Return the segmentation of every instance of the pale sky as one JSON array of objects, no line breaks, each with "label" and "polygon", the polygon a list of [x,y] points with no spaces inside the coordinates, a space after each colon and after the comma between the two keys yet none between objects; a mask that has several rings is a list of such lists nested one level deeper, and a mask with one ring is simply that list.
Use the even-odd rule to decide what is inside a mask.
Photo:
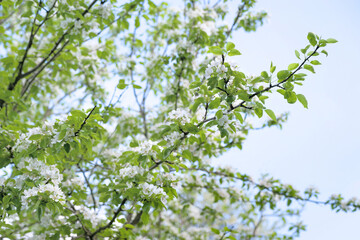
[{"label": "pale sky", "polygon": [[[299,189],[304,189],[309,186],[315,186],[321,191],[320,199],[325,199],[333,193],[341,193],[348,198],[355,196],[360,198],[360,139],[360,128],[359,124],[360,112],[358,105],[360,82],[358,70],[360,66],[360,1],[354,0],[337,1],[333,0],[303,0],[299,1],[285,0],[262,0],[257,3],[257,10],[267,10],[271,19],[254,33],[238,32],[232,40],[243,54],[237,60],[245,73],[257,74],[268,69],[271,61],[280,69],[286,69],[289,64],[297,61],[293,50],[305,47],[307,43],[306,34],[311,31],[325,38],[336,38],[339,42],[326,48],[330,56],[319,58],[323,65],[315,67],[316,75],[310,73],[302,87],[297,87],[296,92],[304,94],[309,102],[309,109],[304,109],[300,103],[290,105],[279,95],[267,105],[277,113],[290,111],[289,120],[284,125],[282,130],[274,128],[251,132],[244,144],[242,151],[234,149],[217,160],[223,164],[231,164],[244,173],[257,177],[265,172]],[[307,226],[307,231],[303,233],[299,239],[305,240],[320,239],[334,240],[341,239],[360,239],[360,212],[352,213],[336,213],[325,207],[308,204],[302,218]]]}]

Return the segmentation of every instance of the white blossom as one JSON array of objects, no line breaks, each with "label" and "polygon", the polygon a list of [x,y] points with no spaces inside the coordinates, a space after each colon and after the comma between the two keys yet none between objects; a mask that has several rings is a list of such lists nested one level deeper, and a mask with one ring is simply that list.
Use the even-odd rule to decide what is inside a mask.
[{"label": "white blossom", "polygon": [[[138,147],[133,148],[133,151],[138,152],[138,153],[147,155],[156,156],[157,152],[153,149],[153,146],[157,146],[158,144],[158,142],[155,142],[151,140],[146,140],[142,142],[140,142]],[[160,150],[162,150],[162,148],[163,147],[159,146]]]},{"label": "white blossom", "polygon": [[167,196],[163,189],[152,184],[146,182],[139,185],[139,189],[141,190],[144,197],[154,197],[158,196],[160,197],[162,202],[166,201],[166,196]]},{"label": "white blossom", "polygon": [[205,13],[204,9],[196,7],[194,9],[190,9],[188,12],[189,19],[190,18],[195,18],[200,17],[202,18],[205,14]]},{"label": "white blossom", "polygon": [[34,188],[24,190],[24,194],[22,197],[22,201],[23,205],[27,206],[28,202],[28,199],[31,197],[39,195],[39,193],[44,193],[48,192],[50,198],[54,200],[56,202],[60,202],[58,203],[64,204],[65,202],[64,203],[65,196],[61,189],[57,186],[50,184],[42,184],[37,187],[32,187]]},{"label": "white blossom", "polygon": [[83,215],[84,219],[89,220],[94,228],[95,227],[103,220],[104,220],[104,216],[101,214],[97,214],[94,210],[82,205],[80,206],[76,205],[75,207],[74,205],[75,210],[79,212]]},{"label": "white blossom", "polygon": [[229,119],[227,115],[223,115],[219,120],[218,118],[218,125],[224,127],[226,127],[227,124]]},{"label": "white blossom", "polygon": [[121,178],[125,178],[127,177],[132,178],[136,176],[137,175],[142,175],[146,172],[145,171],[144,169],[137,166],[132,166],[130,165],[120,169],[119,171],[119,175]]},{"label": "white blossom", "polygon": [[170,143],[170,145],[174,145],[176,140],[179,140],[181,138],[181,134],[179,132],[175,131],[165,136],[164,139]]},{"label": "white blossom", "polygon": [[178,108],[177,110],[174,110],[169,113],[168,118],[170,120],[175,120],[180,121],[181,126],[182,125],[184,125],[189,122],[190,122],[191,116],[189,112],[187,110]]},{"label": "white blossom", "polygon": [[102,18],[108,18],[111,14],[111,9],[112,7],[110,3],[108,2],[104,4],[101,4],[98,8],[100,14]]},{"label": "white blossom", "polygon": [[206,32],[206,34],[210,36],[211,35],[217,31],[217,29],[215,25],[215,22],[211,21],[204,21],[204,22],[199,24],[198,26],[202,31]]}]

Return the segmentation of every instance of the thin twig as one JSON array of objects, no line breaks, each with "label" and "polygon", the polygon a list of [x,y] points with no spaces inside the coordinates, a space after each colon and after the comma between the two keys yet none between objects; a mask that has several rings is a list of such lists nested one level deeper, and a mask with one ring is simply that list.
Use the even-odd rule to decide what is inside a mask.
[{"label": "thin twig", "polygon": [[78,136],[80,132],[86,123],[86,122],[94,110],[95,110],[96,106],[96,104],[84,120],[79,129],[75,132],[74,136]]}]

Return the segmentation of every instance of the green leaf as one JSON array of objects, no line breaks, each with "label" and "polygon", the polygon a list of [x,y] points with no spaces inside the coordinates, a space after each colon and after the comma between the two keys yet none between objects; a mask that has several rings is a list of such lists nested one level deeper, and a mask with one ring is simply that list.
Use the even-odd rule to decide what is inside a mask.
[{"label": "green leaf", "polygon": [[41,206],[38,206],[37,211],[37,217],[40,222],[42,215],[42,210],[43,210]]},{"label": "green leaf", "polygon": [[270,72],[273,73],[274,73],[275,69],[276,71],[276,66],[273,66],[273,64],[271,61]]},{"label": "green leaf", "polygon": [[301,94],[297,94],[297,98],[299,101],[304,107],[304,108],[308,109],[308,103],[304,95]]},{"label": "green leaf", "polygon": [[214,88],[218,85],[218,82],[217,77],[213,77],[208,79],[208,83],[206,84],[211,88],[209,88],[210,90]]},{"label": "green leaf", "polygon": [[221,99],[219,98],[217,98],[212,101],[210,103],[208,107],[210,108],[208,109],[215,109],[219,107],[220,105]]},{"label": "green leaf", "polygon": [[221,127],[219,127],[220,135],[221,133],[221,138],[223,138],[227,136],[228,136],[228,132],[225,128]]},{"label": "green leaf", "polygon": [[121,89],[125,89],[127,85],[126,83],[125,85],[125,80],[124,79],[120,79],[119,84],[118,82],[117,88]]},{"label": "green leaf", "polygon": [[81,118],[85,118],[86,116],[86,115],[83,111],[77,110],[72,110],[71,112],[72,116],[77,116]]},{"label": "green leaf", "polygon": [[89,38],[93,38],[97,36],[97,34],[93,32],[90,32],[89,34]]},{"label": "green leaf", "polygon": [[149,216],[148,212],[146,212],[144,211],[141,216],[141,219],[142,221],[145,225],[148,224],[149,220]]},{"label": "green leaf", "polygon": [[293,63],[288,66],[288,70],[291,71],[295,69],[299,66],[299,63]]},{"label": "green leaf", "polygon": [[193,158],[193,157],[192,153],[188,150],[184,150],[182,153],[183,157],[184,157],[189,160],[192,160]]},{"label": "green leaf", "polygon": [[238,98],[245,101],[249,101],[250,100],[249,97],[248,93],[244,90],[240,90],[237,95],[238,95]]},{"label": "green leaf", "polygon": [[236,112],[234,113],[236,117],[240,122],[240,123],[244,123],[242,122],[244,121],[242,115],[240,113]]},{"label": "green leaf", "polygon": [[259,108],[255,108],[255,113],[260,119],[263,115],[263,109]]},{"label": "green leaf", "polygon": [[189,87],[191,89],[196,88],[202,85],[202,82],[200,81],[194,81],[196,82],[192,82]]},{"label": "green leaf", "polygon": [[296,92],[290,91],[286,91],[284,96],[287,100],[288,103],[293,104],[297,101],[297,97],[295,93]]},{"label": "green leaf", "polygon": [[29,140],[38,140],[42,138],[44,136],[41,134],[33,134],[35,135],[31,135],[29,138]]},{"label": "green leaf", "polygon": [[272,110],[268,109],[265,110],[265,111],[270,118],[274,121],[278,121],[277,120],[276,116]]},{"label": "green leaf", "polygon": [[213,46],[209,47],[209,52],[214,54],[215,55],[222,55],[223,53],[222,49],[220,47],[216,46]]},{"label": "green leaf", "polygon": [[134,84],[133,83],[133,88],[137,89],[141,89],[142,87],[138,85]]},{"label": "green leaf", "polygon": [[156,8],[156,5],[153,1],[149,0],[148,1],[148,3],[150,7],[155,8]]},{"label": "green leaf", "polygon": [[211,227],[211,231],[216,234],[218,234],[216,235],[220,234],[220,231],[218,229],[212,228]]},{"label": "green leaf", "polygon": [[135,22],[135,27],[138,28],[140,26],[140,22],[139,17],[136,17]]},{"label": "green leaf", "polygon": [[223,117],[223,111],[222,110],[218,110],[215,115],[217,120],[218,119],[219,119]]},{"label": "green leaf", "polygon": [[321,64],[318,60],[314,60],[310,62],[311,64],[316,65],[321,65]]},{"label": "green leaf", "polygon": [[310,32],[309,31],[307,38],[312,46],[315,46],[317,44],[316,35],[314,33]]},{"label": "green leaf", "polygon": [[192,105],[191,110],[194,112],[196,112],[197,109],[200,104],[205,102],[205,101],[204,97],[200,97],[198,98],[194,101],[193,107]]},{"label": "green leaf", "polygon": [[262,71],[261,74],[262,77],[265,78],[269,78],[269,76],[267,72],[266,71]]},{"label": "green leaf", "polygon": [[295,49],[295,54],[298,59],[302,59],[300,57],[300,53],[296,50]]},{"label": "green leaf", "polygon": [[185,127],[188,132],[196,134],[198,132],[199,132],[200,129],[195,125],[188,123],[185,125]]},{"label": "green leaf", "polygon": [[25,13],[20,16],[23,18],[27,18],[31,16],[32,14],[32,12],[30,11],[26,11]]},{"label": "green leaf", "polygon": [[136,227],[131,224],[125,224],[124,227],[130,229],[132,229]]},{"label": "green leaf", "polygon": [[325,54],[327,57],[328,55],[327,51],[323,50],[322,49],[321,53]]},{"label": "green leaf", "polygon": [[281,70],[283,71],[279,71],[277,74],[278,79],[281,81],[286,79],[290,76],[291,72],[287,70]]},{"label": "green leaf", "polygon": [[227,51],[231,50],[235,48],[235,44],[231,42],[228,42],[226,45],[226,49]]},{"label": "green leaf", "polygon": [[238,50],[234,49],[233,49],[229,51],[228,56],[230,56],[241,55],[241,54]]},{"label": "green leaf", "polygon": [[306,64],[304,65],[304,69],[305,69],[312,72],[313,73],[315,73],[313,66]]},{"label": "green leaf", "polygon": [[70,149],[71,148],[69,143],[65,143],[64,146],[65,151],[68,153],[69,153]]},{"label": "green leaf", "polygon": [[308,45],[303,49],[301,49],[301,52],[304,54],[306,54],[307,50],[309,49],[310,45]]},{"label": "green leaf", "polygon": [[338,41],[337,40],[332,38],[328,38],[327,40],[326,38],[326,42],[331,44],[332,43],[337,43]]}]

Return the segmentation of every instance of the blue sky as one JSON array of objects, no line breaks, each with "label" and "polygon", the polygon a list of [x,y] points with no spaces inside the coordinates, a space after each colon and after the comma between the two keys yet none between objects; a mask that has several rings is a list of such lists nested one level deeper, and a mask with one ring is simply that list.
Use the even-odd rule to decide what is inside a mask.
[{"label": "blue sky", "polygon": [[[340,193],[349,198],[353,196],[360,198],[360,139],[360,128],[359,124],[360,112],[358,105],[360,82],[358,70],[360,66],[360,1],[310,0],[293,1],[285,0],[266,1],[258,1],[255,9],[266,10],[269,14],[271,19],[254,33],[237,32],[232,40],[243,54],[236,59],[245,73],[259,74],[262,70],[268,70],[271,60],[276,65],[278,70],[287,68],[288,64],[297,62],[293,50],[303,48],[307,43],[306,35],[310,31],[326,38],[331,37],[337,39],[339,43],[327,46],[329,57],[319,58],[323,65],[315,67],[316,75],[310,73],[303,87],[298,87],[297,92],[305,95],[309,103],[309,109],[304,109],[300,103],[290,105],[280,96],[273,98],[269,103],[269,107],[277,113],[290,112],[289,119],[281,130],[274,128],[251,132],[245,142],[243,150],[232,150],[216,161],[222,164],[231,164],[241,171],[254,177],[267,173],[300,189],[315,185],[321,192],[321,198],[325,198],[334,193]],[[325,207],[308,204],[303,215],[304,222],[308,225],[307,230],[299,239],[359,239],[360,231],[360,213],[336,213]]]}]

